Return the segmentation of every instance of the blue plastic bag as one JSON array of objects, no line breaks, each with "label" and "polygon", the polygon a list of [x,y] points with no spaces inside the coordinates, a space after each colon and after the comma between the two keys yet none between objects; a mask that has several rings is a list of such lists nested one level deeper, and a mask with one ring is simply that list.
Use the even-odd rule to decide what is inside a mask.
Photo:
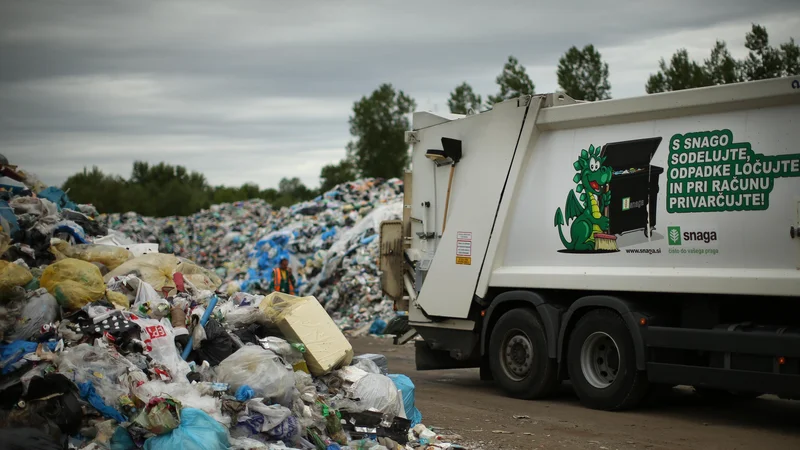
[{"label": "blue plastic bag", "polygon": [[397,388],[401,391],[407,419],[411,421],[411,428],[422,422],[422,415],[415,405],[415,386],[408,376],[401,374],[390,374],[389,377],[394,383]]},{"label": "blue plastic bag", "polygon": [[57,206],[59,211],[63,209],[69,209],[74,211],[78,211],[77,205],[69,199],[66,193],[57,187],[50,186],[37,194],[40,197],[51,201]]},{"label": "blue plastic bag", "polygon": [[181,412],[181,422],[178,428],[168,433],[148,439],[144,445],[144,450],[226,450],[230,447],[226,428],[200,409],[184,408]]},{"label": "blue plastic bag", "polygon": [[243,402],[251,399],[255,397],[255,393],[253,389],[247,385],[241,385],[237,390],[235,394],[235,398],[239,401]]},{"label": "blue plastic bag", "polygon": [[126,422],[127,418],[114,408],[105,404],[102,398],[97,394],[93,384],[88,381],[79,384],[80,394],[81,398],[87,401],[104,416],[115,420],[119,423]]},{"label": "blue plastic bag", "polygon": [[19,230],[19,225],[14,210],[10,206],[5,200],[0,200],[0,218],[4,220],[8,223],[8,227],[5,231],[12,235]]},{"label": "blue plastic bag", "polygon": [[369,334],[382,335],[386,328],[388,324],[383,319],[377,318],[371,325],[369,330]]}]

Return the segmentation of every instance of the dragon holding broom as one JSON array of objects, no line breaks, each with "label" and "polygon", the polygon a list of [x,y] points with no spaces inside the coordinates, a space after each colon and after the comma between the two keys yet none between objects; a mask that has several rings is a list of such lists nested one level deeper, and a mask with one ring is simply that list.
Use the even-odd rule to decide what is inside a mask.
[{"label": "dragon holding broom", "polygon": [[[578,185],[568,193],[564,212],[559,207],[555,215],[554,226],[558,227],[560,238],[564,247],[570,252],[609,252],[618,251],[615,236],[606,234],[609,228],[609,218],[603,213],[610,204],[611,196],[608,186],[612,176],[611,168],[603,165],[606,157],[601,156],[601,148],[590,145],[588,149],[582,149],[579,158],[572,165],[577,172],[572,180]],[[569,227],[570,241],[565,238],[562,227],[565,223],[566,214],[566,223]]]}]

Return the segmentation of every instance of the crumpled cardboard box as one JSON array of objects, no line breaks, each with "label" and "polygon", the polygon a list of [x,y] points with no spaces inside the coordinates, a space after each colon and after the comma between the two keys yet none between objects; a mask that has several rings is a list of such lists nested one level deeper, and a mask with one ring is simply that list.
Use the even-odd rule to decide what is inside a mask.
[{"label": "crumpled cardboard box", "polygon": [[275,324],[288,341],[301,343],[307,348],[304,356],[311,374],[315,376],[321,376],[331,371],[351,363],[353,356],[352,347],[341,331],[314,296],[299,297],[277,292],[273,292],[263,299],[258,307],[274,325]]}]

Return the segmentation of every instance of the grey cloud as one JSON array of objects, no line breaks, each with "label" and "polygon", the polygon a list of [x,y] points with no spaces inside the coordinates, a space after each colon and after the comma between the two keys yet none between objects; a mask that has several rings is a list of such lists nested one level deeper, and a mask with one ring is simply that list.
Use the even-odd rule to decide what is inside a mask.
[{"label": "grey cloud", "polygon": [[413,95],[421,108],[443,108],[449,89],[466,80],[484,95],[495,91],[494,78],[508,55],[513,53],[527,67],[539,91],[554,89],[557,58],[571,45],[594,44],[611,59],[612,93],[617,96],[642,94],[646,74],[656,69],[657,60],[682,46],[692,46],[698,35],[712,36],[731,22],[741,25],[735,35],[743,37],[751,20],[790,32],[797,28],[800,6],[795,0],[753,1],[593,2],[583,1],[541,2],[377,2],[177,1],[74,1],[66,2],[5,1],[0,6],[0,151],[54,184],[87,165],[98,164],[103,170],[127,176],[133,158],[180,163],[204,173],[213,183],[238,184],[247,180],[274,187],[282,176],[296,174],[308,185],[316,185],[320,166],[342,157],[349,137],[347,119],[353,102],[385,81]]}]

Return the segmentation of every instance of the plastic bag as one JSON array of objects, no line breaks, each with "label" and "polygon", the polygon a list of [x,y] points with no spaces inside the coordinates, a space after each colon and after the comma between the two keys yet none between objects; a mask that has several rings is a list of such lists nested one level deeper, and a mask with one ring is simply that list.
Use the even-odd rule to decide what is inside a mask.
[{"label": "plastic bag", "polygon": [[403,408],[403,402],[400,393],[394,383],[389,377],[381,375],[369,373],[357,381],[349,390],[352,398],[357,399],[355,402],[357,411],[343,407],[343,409],[353,412],[360,412],[368,410],[377,411],[392,417],[402,416]]},{"label": "plastic bag", "polygon": [[135,299],[132,307],[134,311],[147,316],[159,319],[167,316],[170,311],[170,306],[169,302],[161,297],[152,286],[142,280],[138,280],[138,286]]},{"label": "plastic bag", "polygon": [[178,428],[164,435],[153,437],[145,441],[144,450],[172,450],[176,449],[187,450],[227,450],[229,446],[227,429],[201,410],[193,408],[185,408],[181,410],[180,421]]},{"label": "plastic bag", "polygon": [[51,246],[51,252],[55,254],[57,259],[62,259],[58,256],[69,258],[73,258],[92,263],[101,263],[110,270],[114,270],[120,265],[133,258],[133,254],[126,248],[107,245],[95,244],[81,244],[72,246],[68,243],[64,241],[59,240]]},{"label": "plastic bag", "polygon": [[374,361],[369,359],[360,359],[354,362],[353,367],[356,367],[368,373],[377,374],[382,374],[380,369]]},{"label": "plastic bag", "polygon": [[205,335],[205,339],[203,340],[193,356],[196,356],[195,362],[206,361],[212,366],[216,366],[236,351],[236,345],[227,332],[215,319],[210,319],[204,327],[197,326],[195,329],[204,329]]},{"label": "plastic bag", "polygon": [[175,335],[171,324],[169,320],[165,318],[159,320],[136,317],[131,319],[141,328],[141,335],[142,339],[148,347],[149,355],[154,360],[168,369],[173,380],[178,381],[186,381],[186,375],[191,371],[189,365],[179,356],[174,340]]},{"label": "plastic bag", "polygon": [[269,336],[259,340],[260,345],[264,348],[271,351],[280,356],[288,363],[293,366],[298,363],[304,361],[302,352],[301,352],[285,340],[274,336]]},{"label": "plastic bag", "polygon": [[186,278],[188,280],[198,288],[205,290],[214,290],[222,284],[222,281],[215,272],[202,267],[187,259],[181,257],[177,257],[178,261],[176,272],[182,273]]},{"label": "plastic bag", "polygon": [[217,381],[230,384],[234,390],[243,385],[249,385],[259,397],[263,397],[286,406],[291,405],[293,389],[295,383],[293,373],[281,361],[275,353],[254,345],[245,345],[220,363],[216,370],[217,376]]},{"label": "plastic bag", "polygon": [[68,310],[75,310],[81,308],[88,303],[98,300],[104,296],[106,287],[98,267],[88,262],[67,258],[50,265],[44,270],[39,284],[54,296],[61,306]]},{"label": "plastic bag", "polygon": [[262,399],[258,398],[247,401],[246,405],[248,410],[251,414],[255,412],[264,417],[263,424],[259,432],[266,432],[276,427],[289,417],[292,415],[291,410],[281,405],[267,405],[263,403]]},{"label": "plastic bag", "polygon": [[104,276],[106,282],[115,277],[132,274],[149,284],[157,291],[162,291],[163,287],[174,288],[173,275],[178,263],[178,258],[172,255],[157,253],[143,255],[127,261]]},{"label": "plastic bag", "polygon": [[23,286],[30,282],[33,278],[31,272],[27,269],[17,264],[3,260],[0,260],[0,297],[3,297],[12,291],[12,289],[17,286]]},{"label": "plastic bag", "polygon": [[57,357],[56,362],[59,372],[69,377],[77,384],[85,382],[91,382],[97,393],[107,405],[117,405],[120,396],[129,394],[127,388],[119,384],[119,377],[131,371],[140,371],[126,359],[110,349],[85,343],[65,350]]},{"label": "plastic bag", "polygon": [[149,284],[157,291],[163,292],[165,290],[169,291],[175,288],[174,273],[181,273],[185,275],[185,279],[199,289],[213,290],[221,285],[221,281],[217,275],[211,271],[200,267],[188,260],[167,254],[155,253],[149,253],[127,261],[107,274],[104,279],[108,281],[115,277],[133,274]]},{"label": "plastic bag", "polygon": [[127,310],[130,306],[128,297],[124,294],[117,292],[111,291],[107,291],[106,294],[107,299],[114,305],[122,309]]},{"label": "plastic bag", "polygon": [[193,408],[201,410],[212,417],[218,422],[226,427],[230,425],[231,420],[229,416],[223,415],[221,411],[221,400],[211,396],[202,394],[197,385],[184,382],[165,383],[157,380],[144,383],[137,386],[132,389],[132,393],[146,404],[153,398],[167,396],[171,397],[180,401],[184,408]]},{"label": "plastic bag", "polygon": [[411,379],[407,376],[402,374],[390,374],[389,377],[394,383],[397,388],[401,391],[406,417],[411,421],[411,428],[422,422],[422,414],[415,405],[415,386]]},{"label": "plastic bag", "polygon": [[[358,355],[353,357],[353,365],[356,365],[357,362],[363,360],[369,360],[374,363],[378,368],[381,374],[388,375],[388,361],[386,357],[381,354],[376,354],[370,353],[368,354],[364,354]],[[371,368],[373,366],[369,365],[367,366]]]},{"label": "plastic bag", "polygon": [[263,313],[259,310],[258,306],[252,305],[254,306],[240,306],[233,309],[225,314],[225,322],[235,329],[242,328],[254,323],[266,323],[266,318]]},{"label": "plastic bag", "polygon": [[57,319],[59,311],[58,303],[55,298],[44,289],[40,289],[30,293],[24,307],[21,312],[21,316],[17,322],[13,333],[7,338],[10,340],[28,340],[40,334],[42,325],[53,322]]}]

